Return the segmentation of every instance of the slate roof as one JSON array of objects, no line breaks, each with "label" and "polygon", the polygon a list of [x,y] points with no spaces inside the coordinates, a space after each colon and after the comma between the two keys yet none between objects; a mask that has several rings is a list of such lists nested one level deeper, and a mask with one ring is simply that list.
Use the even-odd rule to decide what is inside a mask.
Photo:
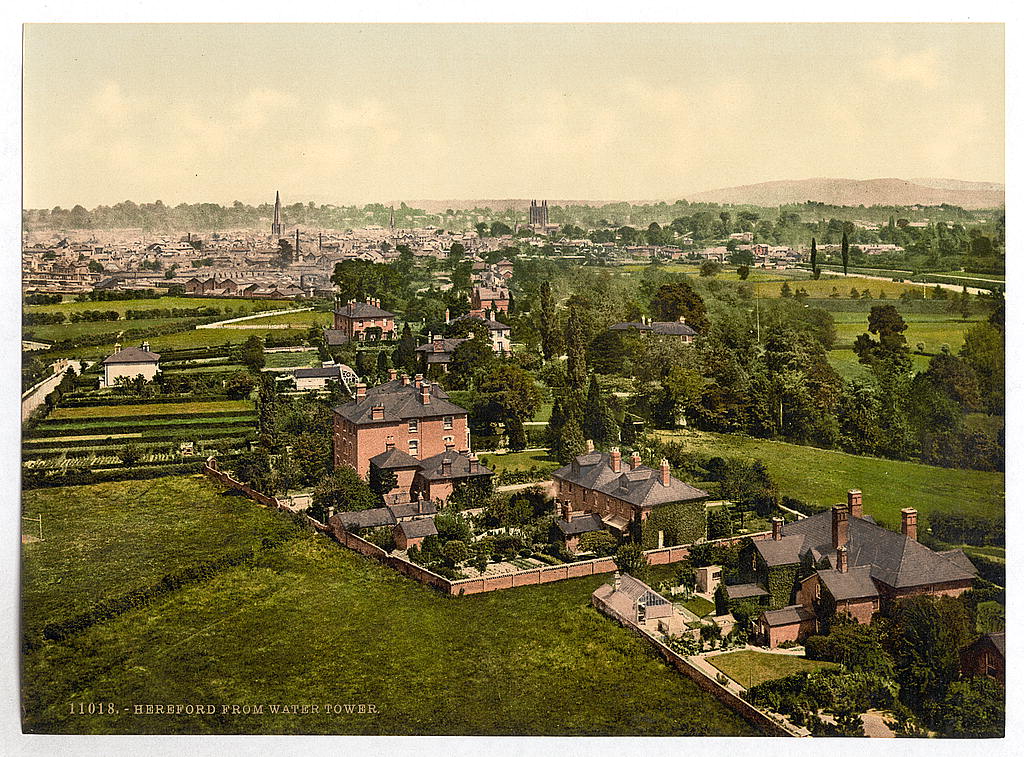
[{"label": "slate roof", "polygon": [[763,612],[762,616],[769,627],[775,627],[791,625],[813,619],[815,616],[812,612],[800,605],[791,605],[775,610],[768,610]]},{"label": "slate roof", "polygon": [[394,314],[373,305],[363,302],[351,303],[351,313],[349,310],[349,303],[346,303],[335,309],[335,313],[343,317],[360,319],[375,318],[393,318]]},{"label": "slate roof", "polygon": [[[860,566],[870,566],[870,574],[873,579],[893,588],[900,588],[971,579],[977,575],[977,571],[963,555],[942,554],[934,552],[915,540],[877,525],[865,518],[848,517],[848,563],[851,569]],[[836,564],[831,534],[832,512],[828,510],[813,516],[783,525],[782,530],[783,536],[803,535],[804,539],[801,555],[809,552],[814,559],[827,559],[832,566]]]},{"label": "slate roof", "polygon": [[438,534],[433,518],[424,518],[399,523],[397,527],[403,534],[407,538],[419,538]]},{"label": "slate roof", "polygon": [[[418,475],[427,480],[441,480],[494,475],[492,470],[477,462],[477,473],[470,473],[470,461],[468,456],[452,449],[439,454],[419,461],[420,470]],[[442,463],[447,461],[451,464],[450,473],[446,475],[442,471]]]},{"label": "slate roof", "polygon": [[[402,385],[401,378],[367,389],[366,396],[361,400],[355,400],[334,409],[335,413],[347,420],[358,425],[384,422],[393,423],[414,418],[425,418],[449,415],[466,415],[468,411],[449,401],[447,393],[436,383],[429,383],[430,404],[423,404],[420,400],[421,389],[415,387],[415,382],[411,382],[406,386]],[[379,403],[384,405],[384,419],[372,420],[372,408]]]},{"label": "slate roof", "polygon": [[355,528],[372,528],[389,525],[393,525],[397,522],[394,516],[387,508],[381,507],[358,511],[336,513],[329,521],[338,522],[346,529]]},{"label": "slate roof", "polygon": [[[468,338],[444,338],[439,340],[433,341],[416,347],[416,352],[425,353],[428,364],[435,363],[445,363],[450,362],[451,357],[457,347],[468,340]],[[442,349],[439,350],[434,346],[439,344]]]},{"label": "slate roof", "polygon": [[396,448],[393,448],[370,458],[370,462],[381,469],[399,469],[418,468],[421,462],[407,453]]},{"label": "slate roof", "polygon": [[386,507],[398,521],[424,515],[432,515],[436,514],[437,510],[436,506],[432,500],[423,500],[422,505],[418,510],[416,503],[391,504]]},{"label": "slate roof", "polygon": [[838,601],[853,599],[870,598],[879,596],[878,588],[871,577],[871,567],[867,565],[849,567],[846,573],[834,569],[817,571],[817,575],[831,595]]},{"label": "slate roof", "polygon": [[737,584],[735,585],[726,585],[725,590],[727,595],[730,600],[762,596],[767,596],[768,592],[758,584]]},{"label": "slate roof", "polygon": [[510,330],[511,327],[507,324],[502,323],[495,320],[474,315],[467,314],[454,319],[455,321],[462,320],[473,320],[481,322],[491,331],[505,331]]},{"label": "slate roof", "polygon": [[110,364],[122,364],[151,363],[159,361],[161,355],[136,347],[127,347],[106,358],[103,362],[105,365]]},{"label": "slate roof", "polygon": [[990,641],[1000,654],[1005,658],[1005,639],[1006,635],[1005,632],[1000,632],[996,633],[990,633],[984,634],[982,638]]},{"label": "slate roof", "polygon": [[575,517],[570,522],[560,518],[555,520],[555,524],[561,533],[565,536],[572,536],[595,531],[602,530],[604,525],[600,517],[596,514],[587,514]]},{"label": "slate roof", "polygon": [[670,476],[668,486],[662,486],[659,472],[642,464],[632,471],[624,458],[619,474],[612,471],[608,453],[592,452],[577,457],[572,463],[553,472],[554,477],[588,489],[599,491],[636,506],[649,507],[676,502],[702,500],[710,495],[703,491]]},{"label": "slate roof", "polygon": [[346,343],[350,340],[341,329],[324,329],[324,336],[328,346],[339,346]]},{"label": "slate roof", "polygon": [[796,564],[800,562],[800,557],[805,538],[803,534],[795,534],[790,536],[786,536],[778,540],[768,539],[754,542],[755,547],[768,566],[772,567],[784,565]]},{"label": "slate roof", "polygon": [[295,379],[304,378],[340,378],[341,372],[340,366],[332,366],[328,367],[319,367],[295,368],[294,375]]}]

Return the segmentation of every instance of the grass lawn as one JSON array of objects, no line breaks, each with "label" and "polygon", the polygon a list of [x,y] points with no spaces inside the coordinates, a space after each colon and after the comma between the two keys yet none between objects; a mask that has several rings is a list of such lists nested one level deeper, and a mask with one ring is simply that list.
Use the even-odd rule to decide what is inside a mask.
[{"label": "grass lawn", "polygon": [[[26,632],[32,636],[48,622],[66,619],[86,610],[100,600],[153,584],[163,575],[195,563],[248,548],[263,536],[284,533],[291,527],[287,521],[241,497],[223,494],[205,476],[178,476],[131,482],[117,482],[74,487],[27,490],[23,495],[23,514],[30,517],[42,516],[45,542],[25,544],[23,555],[23,615]],[[26,533],[35,533],[27,520]]]},{"label": "grass lawn", "polygon": [[[225,569],[201,583],[175,591],[61,642],[52,642],[25,654],[23,680],[26,731],[57,733],[299,733],[506,735],[757,735],[753,727],[663,663],[641,639],[599,614],[589,604],[590,593],[608,577],[600,576],[461,598],[447,597],[318,536],[304,534],[273,548],[259,551],[253,563]],[[266,517],[282,517],[237,498],[238,511],[223,513],[224,497],[169,492],[157,502],[138,501],[124,508],[125,488],[148,483],[47,491],[50,509],[64,509],[68,500],[88,518],[67,518],[48,541],[24,547],[33,569],[26,573],[31,618],[40,619],[62,611],[61,602],[89,602],[88,593],[117,582],[129,587],[148,566],[154,576],[201,553],[190,541],[206,545],[228,538],[253,541],[253,528],[239,528],[247,507]],[[211,703],[217,715],[138,716],[122,711],[133,703]],[[69,702],[115,702],[116,715],[71,716]],[[316,703],[321,712],[304,715],[269,714],[269,703]],[[325,713],[324,704],[373,703],[378,714]],[[265,705],[263,715],[222,715],[221,704]],[[55,549],[59,554],[39,561],[38,549]],[[101,559],[105,548],[117,559]]]},{"label": "grass lawn", "polygon": [[264,353],[266,368],[277,368],[296,367],[319,366],[321,361],[319,354],[316,350],[311,351],[297,352],[280,352]]},{"label": "grass lawn", "polygon": [[556,460],[550,456],[546,449],[541,451],[508,453],[503,455],[489,454],[483,455],[486,459],[485,465],[497,473],[505,471],[513,471],[526,470],[532,467],[542,467],[557,464]]},{"label": "grass lawn", "polygon": [[996,516],[1004,513],[1004,477],[1003,473],[949,469],[902,461],[894,461],[741,436],[694,431],[658,432],[659,437],[682,442],[688,450],[705,455],[739,456],[763,461],[782,493],[812,503],[826,506],[845,501],[847,489],[858,488],[864,492],[864,511],[891,526],[900,525],[900,508],[913,506],[922,514],[937,510]]},{"label": "grass lawn", "polygon": [[[190,329],[165,335],[154,335],[146,338],[150,343],[152,350],[158,353],[165,350],[228,345],[240,345],[253,335],[265,339],[269,336],[276,339],[306,336],[306,329]],[[109,344],[87,347],[77,347],[47,353],[47,357],[57,358],[64,357],[73,357],[93,360],[100,359],[113,353],[114,339]]]},{"label": "grass lawn", "polygon": [[51,412],[47,420],[67,420],[93,418],[132,417],[139,415],[200,415],[204,413],[230,411],[245,412],[254,410],[254,404],[248,400],[214,400],[216,401],[129,405],[108,405],[73,407],[60,407]]},{"label": "grass lawn", "polygon": [[119,333],[132,329],[145,329],[156,328],[174,324],[181,324],[191,319],[175,318],[127,320],[67,323],[61,324],[25,326],[24,331],[36,338],[52,341],[56,341],[81,337],[109,334],[112,339],[116,339]]},{"label": "grass lawn", "polygon": [[812,660],[800,657],[747,650],[742,650],[713,656],[707,658],[708,662],[741,685],[748,688],[767,681],[785,677],[799,672],[838,667],[836,663]]},{"label": "grass lawn", "polygon": [[[938,318],[932,314],[924,315],[908,314],[903,317],[908,326],[904,334],[908,347],[915,352],[918,343],[924,343],[926,352],[939,353],[942,344],[948,344],[953,354],[957,353],[963,345],[967,331],[981,319],[980,316],[966,322],[954,315]],[[836,317],[837,347],[852,347],[854,341],[859,335],[867,332],[867,318],[862,313],[860,318],[842,322]],[[841,313],[832,315],[852,316],[859,315],[854,313]]]},{"label": "grass lawn", "polygon": [[[833,349],[827,353],[828,362],[844,379],[849,380],[860,378],[868,378],[870,374],[868,367],[861,363],[852,349]],[[913,370],[919,372],[927,370],[931,357],[927,355],[910,354]]]},{"label": "grass lawn", "polygon": [[[851,288],[856,287],[860,293],[867,288],[876,300],[882,291],[890,301],[898,298],[902,291],[927,289],[927,285],[895,282],[857,276],[837,277],[824,275],[818,281],[809,278],[809,272],[805,272],[808,277],[789,284],[794,293],[798,287],[806,290],[811,298],[827,298],[832,294],[833,288],[843,297],[848,297]],[[769,298],[781,296],[781,283],[755,283],[755,292],[757,296]]]},{"label": "grass lawn", "polygon": [[713,613],[715,609],[715,604],[701,597],[695,596],[690,599],[682,603],[682,606],[689,610],[701,618]]},{"label": "grass lawn", "polygon": [[[327,312],[319,311],[305,311],[295,313],[271,315],[242,322],[238,325],[265,325],[289,324],[296,328],[308,329],[310,325],[316,324],[322,327],[330,326],[333,322],[333,315]],[[229,327],[233,324],[229,324],[225,327]]]}]

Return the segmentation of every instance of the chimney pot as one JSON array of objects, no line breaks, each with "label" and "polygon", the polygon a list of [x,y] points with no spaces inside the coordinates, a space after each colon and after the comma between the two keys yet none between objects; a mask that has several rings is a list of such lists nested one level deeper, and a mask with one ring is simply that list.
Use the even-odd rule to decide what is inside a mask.
[{"label": "chimney pot", "polygon": [[772,518],[772,539],[777,541],[782,539],[782,527],[784,522],[782,518],[774,517],[776,518]]},{"label": "chimney pot", "polygon": [[902,520],[901,529],[902,533],[911,539],[917,541],[917,511],[913,508],[903,508],[901,511]]},{"label": "chimney pot", "polygon": [[630,462],[630,469],[634,470],[641,465],[641,458],[638,452],[634,450],[631,455]]},{"label": "chimney pot", "polygon": [[394,449],[395,445],[393,436],[389,435],[386,440],[385,445],[386,451],[390,451]]},{"label": "chimney pot", "polygon": [[398,373],[397,369],[392,368],[388,370],[389,377],[389,381],[392,381],[396,380]]},{"label": "chimney pot", "polygon": [[366,394],[366,388],[367,388],[365,383],[356,383],[356,399],[359,400],[365,398]]},{"label": "chimney pot", "polygon": [[414,375],[414,383],[416,388],[421,388],[423,381],[424,375],[419,373]]},{"label": "chimney pot", "polygon": [[569,501],[563,501],[561,507],[562,519],[567,522],[571,522],[573,515],[572,506]]},{"label": "chimney pot", "polygon": [[612,447],[610,453],[610,464],[611,470],[615,473],[621,472],[621,453],[619,447]]},{"label": "chimney pot", "polygon": [[589,439],[587,440],[586,441],[586,451],[589,453],[594,451],[594,444],[593,440]]},{"label": "chimney pot", "polygon": [[848,547],[844,545],[837,549],[837,570],[842,573],[848,572]]},{"label": "chimney pot", "polygon": [[858,489],[852,489],[847,492],[847,500],[850,516],[856,518],[862,518],[863,516],[862,491]]},{"label": "chimney pot", "polygon": [[660,478],[662,486],[668,487],[670,483],[670,469],[668,460],[666,458],[662,458],[660,462]]},{"label": "chimney pot", "polygon": [[420,387],[420,395],[421,403],[425,405],[430,404],[430,387],[429,383],[424,382]]}]

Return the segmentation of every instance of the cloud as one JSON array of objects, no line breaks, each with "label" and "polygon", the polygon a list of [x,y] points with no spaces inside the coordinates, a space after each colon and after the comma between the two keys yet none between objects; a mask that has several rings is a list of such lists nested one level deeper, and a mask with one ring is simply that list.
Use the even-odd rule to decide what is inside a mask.
[{"label": "cloud", "polygon": [[901,54],[890,52],[878,56],[869,61],[869,70],[884,81],[901,83],[906,82],[914,83],[929,89],[935,89],[943,80],[937,55],[934,48],[917,52],[909,52]]}]

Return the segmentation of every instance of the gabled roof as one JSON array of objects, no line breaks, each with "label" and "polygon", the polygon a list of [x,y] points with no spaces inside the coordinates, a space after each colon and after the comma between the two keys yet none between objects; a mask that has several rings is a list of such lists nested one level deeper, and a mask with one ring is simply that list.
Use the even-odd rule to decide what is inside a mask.
[{"label": "gabled roof", "polygon": [[343,317],[352,318],[387,318],[394,317],[394,314],[373,305],[363,302],[351,303],[351,313],[349,309],[350,304],[346,303],[335,309],[335,313]]},{"label": "gabled roof", "polygon": [[628,574],[622,574],[620,578],[617,593],[622,593],[629,597],[635,602],[641,602],[647,606],[668,604],[668,601],[645,583]]},{"label": "gabled roof", "polygon": [[[870,566],[871,578],[893,588],[901,588],[947,582],[970,580],[978,573],[965,557],[937,553],[903,534],[891,531],[864,518],[848,517],[848,563],[851,569],[858,566]],[[827,511],[784,525],[782,531],[784,536],[803,535],[805,539],[800,554],[809,553],[814,560],[827,559],[832,566],[836,565],[835,550],[832,545],[832,511]]]},{"label": "gabled roof", "polygon": [[[383,422],[394,423],[398,421],[447,415],[466,415],[468,411],[447,400],[448,394],[436,383],[429,383],[430,404],[423,404],[420,399],[421,390],[412,381],[404,387],[400,379],[396,379],[368,389],[365,397],[335,408],[334,412],[343,418],[358,425]],[[383,419],[373,420],[372,415],[372,408],[380,403],[384,408]]]},{"label": "gabled roof", "polygon": [[770,539],[754,541],[754,546],[769,567],[796,564],[800,562],[801,549],[804,543],[804,535],[800,534],[788,535],[778,540]]},{"label": "gabled roof", "polygon": [[107,357],[103,362],[105,365],[114,364],[131,364],[154,363],[159,361],[161,355],[136,347],[127,347]]},{"label": "gabled roof", "polygon": [[370,458],[369,462],[381,469],[402,469],[419,468],[420,461],[403,451],[394,447]]},{"label": "gabled roof", "polygon": [[729,600],[763,596],[767,596],[768,592],[764,588],[757,584],[747,584],[725,585],[725,591]]},{"label": "gabled roof", "polygon": [[366,510],[336,513],[329,521],[339,523],[345,528],[373,528],[388,525],[393,525],[397,522],[393,515],[387,508],[381,507]]},{"label": "gabled roof", "polygon": [[595,531],[602,530],[604,525],[600,517],[596,514],[587,514],[575,517],[570,522],[560,518],[555,520],[555,524],[561,533],[565,536],[570,536]]},{"label": "gabled roof", "polygon": [[813,613],[801,605],[791,605],[775,610],[767,610],[762,613],[762,617],[768,626],[772,627],[776,627],[796,624],[813,619],[815,617]]},{"label": "gabled roof", "polygon": [[664,335],[682,336],[686,335],[693,336],[697,333],[693,328],[684,323],[676,321],[670,321],[668,322],[653,322],[651,325],[652,330],[655,334]]},{"label": "gabled roof", "polygon": [[829,570],[818,570],[817,575],[833,598],[840,601],[853,599],[872,598],[879,596],[878,588],[871,577],[871,567],[866,565],[854,567],[849,567],[845,573],[835,569]]},{"label": "gabled roof", "polygon": [[345,333],[339,329],[324,329],[324,336],[328,346],[339,346],[345,344],[349,339]]},{"label": "gabled roof", "polygon": [[626,460],[622,461],[620,473],[615,473],[611,467],[608,453],[592,452],[577,457],[573,462],[552,473],[554,477],[588,489],[595,490],[637,506],[648,507],[677,502],[700,500],[709,497],[707,493],[675,478],[670,475],[668,487],[661,484],[660,472],[641,464],[631,471]]},{"label": "gabled roof", "polygon": [[320,367],[296,368],[294,372],[295,379],[304,378],[340,378],[341,374],[341,366]]},{"label": "gabled roof", "polygon": [[400,522],[397,527],[406,538],[420,538],[439,534],[433,519],[433,517]]},{"label": "gabled roof", "polygon": [[[471,462],[468,456],[451,448],[437,455],[419,461],[419,476],[429,481],[438,480],[457,479],[480,476],[488,476],[493,475],[493,471],[478,462],[476,464],[476,473],[470,473],[470,466]],[[450,466],[450,472],[446,474],[443,470],[443,465],[446,461]]]}]

